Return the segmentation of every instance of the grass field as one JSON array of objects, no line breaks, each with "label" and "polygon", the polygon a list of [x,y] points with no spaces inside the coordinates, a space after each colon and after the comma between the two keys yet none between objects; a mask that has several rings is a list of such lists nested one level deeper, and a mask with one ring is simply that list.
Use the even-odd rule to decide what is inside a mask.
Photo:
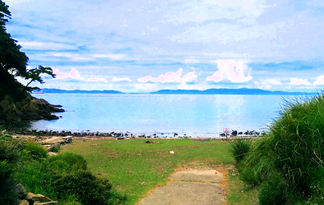
[{"label": "grass field", "polygon": [[[60,152],[70,152],[82,155],[88,161],[88,166],[93,173],[109,179],[117,190],[123,192],[127,197],[127,204],[134,204],[138,201],[150,191],[157,186],[166,184],[169,175],[177,169],[190,168],[198,168],[202,167],[209,168],[216,168],[224,170],[229,167],[234,167],[234,158],[229,151],[230,147],[229,142],[213,140],[173,139],[150,139],[157,142],[153,144],[146,144],[147,139],[129,139],[127,140],[75,140],[73,144],[63,146]],[[254,204],[250,201],[256,201],[256,190],[245,190],[247,194],[242,191],[244,187],[236,175],[231,175],[228,182],[224,186],[228,191],[229,204]],[[174,150],[174,155],[169,152]],[[240,198],[234,197],[240,194]],[[232,168],[229,173],[233,173]],[[228,183],[229,187],[226,188]]]}]

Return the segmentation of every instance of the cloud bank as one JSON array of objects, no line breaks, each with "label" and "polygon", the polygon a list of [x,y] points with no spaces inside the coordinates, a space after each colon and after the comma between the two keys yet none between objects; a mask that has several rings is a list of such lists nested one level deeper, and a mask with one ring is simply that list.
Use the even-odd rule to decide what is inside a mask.
[{"label": "cloud bank", "polygon": [[225,81],[229,81],[233,83],[242,83],[250,81],[252,78],[249,72],[247,76],[244,75],[244,73],[249,71],[250,67],[249,69],[245,62],[244,61],[226,60],[219,60],[214,62],[218,63],[217,64],[218,71],[217,71],[211,76],[206,77],[206,81],[218,82]]}]

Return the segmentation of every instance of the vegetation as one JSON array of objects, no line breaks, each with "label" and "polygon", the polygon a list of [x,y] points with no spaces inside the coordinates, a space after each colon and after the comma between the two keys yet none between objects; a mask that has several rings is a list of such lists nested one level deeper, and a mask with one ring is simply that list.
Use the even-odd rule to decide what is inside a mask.
[{"label": "vegetation", "polygon": [[[55,77],[51,68],[47,67],[40,66],[37,68],[27,70],[28,58],[25,53],[20,50],[21,46],[17,44],[17,41],[12,38],[10,34],[6,30],[5,25],[11,17],[11,12],[10,14],[9,7],[1,0],[0,1],[0,61],[0,100],[5,98],[5,96],[8,96],[15,101],[19,101],[25,97],[25,93],[26,91],[30,92],[35,89],[39,89],[36,87],[28,87],[31,82],[37,81],[43,84],[43,81],[40,75],[43,74],[47,74],[53,77]],[[14,77],[21,77],[30,81],[26,86],[21,85]]]},{"label": "vegetation", "polygon": [[236,139],[235,141],[231,143],[231,152],[233,155],[235,159],[237,164],[244,159],[245,156],[249,153],[251,145],[251,140],[249,139]]},{"label": "vegetation", "polygon": [[[153,144],[146,143],[147,139],[131,139],[127,140],[88,140],[84,141],[80,140],[75,140],[73,145],[66,145],[61,148],[60,153],[70,152],[81,155],[87,160],[89,169],[94,173],[109,179],[118,191],[124,192],[127,196],[126,204],[134,204],[149,191],[159,185],[165,185],[171,173],[178,168],[198,167],[215,168],[219,169],[231,167],[234,162],[234,159],[229,151],[230,145],[228,142],[215,140],[199,141],[192,139],[153,139],[157,142]],[[175,154],[170,154],[171,150]]]},{"label": "vegetation", "polygon": [[[21,51],[21,46],[11,36],[6,30],[6,24],[11,16],[8,6],[1,0],[0,1],[0,75],[0,123],[8,123],[21,120],[50,119],[57,118],[51,114],[53,111],[58,112],[62,111],[62,109],[57,109],[57,106],[53,106],[46,102],[37,100],[30,95],[32,91],[40,88],[36,87],[30,87],[31,83],[36,81],[40,83],[44,83],[41,75],[46,74],[55,77],[51,68],[40,66],[39,67],[27,70],[28,58],[25,53]],[[24,85],[17,81],[17,77],[28,80],[28,84]]]},{"label": "vegetation", "polygon": [[251,188],[246,186],[240,178],[240,176],[236,169],[230,169],[228,175],[229,173],[228,186],[229,188],[227,196],[228,198],[228,204],[231,205],[244,205],[242,204],[249,205],[258,205],[258,189],[256,188]]},{"label": "vegetation", "polygon": [[58,200],[62,204],[122,204],[126,198],[113,190],[111,182],[107,179],[99,178],[92,174],[87,167],[87,162],[82,156],[70,153],[67,153],[56,156],[48,157],[46,149],[42,146],[32,142],[15,140],[10,137],[0,135],[0,140],[0,204],[17,204],[17,197],[15,191],[15,185],[21,182],[28,192],[40,193],[54,200]]},{"label": "vegetation", "polygon": [[21,143],[17,141],[14,141],[9,138],[4,136],[0,136],[0,191],[0,204],[13,204],[16,202],[16,198],[17,198],[15,191],[14,193],[14,188],[16,184],[16,181],[14,177],[15,169],[16,166],[19,160],[20,156]]},{"label": "vegetation", "polygon": [[49,151],[52,152],[59,152],[61,147],[60,144],[55,144],[57,145],[52,146]]},{"label": "vegetation", "polygon": [[0,59],[0,99],[5,97],[7,95],[14,97],[15,100],[19,99],[21,92],[17,92],[18,87],[19,83],[13,78],[16,76],[26,77],[26,69],[28,58],[24,53],[20,51],[21,47],[20,45],[17,45],[17,41],[11,38],[10,34],[6,32],[5,25],[11,15],[7,5],[1,0],[0,1],[0,54],[1,52]]},{"label": "vegetation", "polygon": [[252,145],[251,150],[245,159],[239,165],[240,177],[245,183],[251,187],[259,187],[259,201],[261,205],[266,204],[324,204],[323,196],[324,180],[324,169],[323,165],[324,155],[324,95],[319,95],[311,99],[298,100],[292,103],[288,103],[283,109],[279,118],[270,127],[267,136],[256,140]]}]

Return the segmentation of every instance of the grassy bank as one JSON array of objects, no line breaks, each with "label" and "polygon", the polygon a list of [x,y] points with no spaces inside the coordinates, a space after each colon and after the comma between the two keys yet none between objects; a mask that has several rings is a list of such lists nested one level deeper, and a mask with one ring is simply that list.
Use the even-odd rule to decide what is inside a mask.
[{"label": "grassy bank", "polygon": [[[127,200],[126,204],[134,204],[150,190],[154,188],[158,185],[164,185],[167,181],[168,176],[175,170],[179,168],[199,167],[220,168],[233,167],[234,159],[229,150],[231,145],[227,142],[214,140],[201,141],[189,139],[172,139],[168,140],[162,139],[155,139],[150,141],[157,141],[153,144],[147,144],[145,139],[130,139],[128,140],[75,140],[74,144],[63,146],[60,152],[70,152],[81,155],[87,160],[89,169],[95,174],[100,175],[109,179],[117,190],[124,192],[127,196]],[[242,187],[233,186],[228,189],[235,194],[241,192]],[[243,198],[237,199],[232,197],[230,204],[240,204],[240,200],[248,200]],[[229,177],[234,182],[240,179]],[[169,152],[174,150],[174,155]]]}]

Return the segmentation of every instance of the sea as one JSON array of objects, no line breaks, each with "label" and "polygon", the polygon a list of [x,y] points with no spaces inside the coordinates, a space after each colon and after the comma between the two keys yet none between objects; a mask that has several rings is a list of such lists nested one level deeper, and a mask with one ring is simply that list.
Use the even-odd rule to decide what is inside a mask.
[{"label": "sea", "polygon": [[280,115],[281,110],[287,105],[287,102],[293,102],[299,99],[305,99],[305,96],[286,95],[282,96],[276,95],[182,95],[176,94],[172,95],[164,94],[48,94],[34,94],[35,97],[44,99],[53,104],[62,105],[66,112],[56,114],[61,119],[51,121],[43,120],[31,122],[30,129],[80,132],[99,132],[108,133],[112,132],[125,133],[131,133],[135,135],[140,135],[173,136],[177,134],[180,136],[203,137],[218,137],[225,129],[245,132],[254,130],[258,132],[266,131],[273,121],[277,119]]}]

